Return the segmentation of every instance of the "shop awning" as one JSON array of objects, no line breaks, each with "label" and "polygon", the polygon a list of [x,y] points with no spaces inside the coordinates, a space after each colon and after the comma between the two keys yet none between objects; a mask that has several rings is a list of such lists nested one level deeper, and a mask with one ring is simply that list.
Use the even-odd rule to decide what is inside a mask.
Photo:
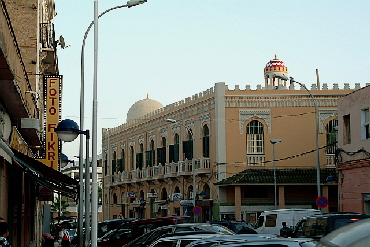
[{"label": "shop awning", "polygon": [[75,199],[77,198],[78,188],[78,181],[52,168],[47,166],[39,161],[22,153],[14,149],[11,149],[14,155],[12,157],[15,163],[21,166],[28,175],[38,184],[46,187],[60,193],[64,196]]}]

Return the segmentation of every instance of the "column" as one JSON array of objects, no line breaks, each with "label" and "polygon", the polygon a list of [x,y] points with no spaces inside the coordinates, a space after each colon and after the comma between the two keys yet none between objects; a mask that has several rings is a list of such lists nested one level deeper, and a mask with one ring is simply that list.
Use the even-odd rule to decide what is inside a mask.
[{"label": "column", "polygon": [[278,190],[278,194],[279,198],[278,201],[278,205],[279,209],[283,209],[287,208],[285,206],[285,186],[279,186]]},{"label": "column", "polygon": [[241,186],[235,186],[235,219],[236,221],[240,221],[242,220],[241,217]]}]

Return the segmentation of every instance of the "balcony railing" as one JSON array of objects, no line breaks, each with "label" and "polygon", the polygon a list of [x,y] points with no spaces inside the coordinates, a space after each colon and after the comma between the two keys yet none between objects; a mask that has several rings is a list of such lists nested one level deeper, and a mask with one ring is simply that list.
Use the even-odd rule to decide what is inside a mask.
[{"label": "balcony railing", "polygon": [[247,155],[248,165],[249,166],[265,166],[264,162],[265,160],[265,156],[263,155]]},{"label": "balcony railing", "polygon": [[335,167],[335,154],[326,154],[327,160],[326,166],[331,167]]},{"label": "balcony railing", "polygon": [[54,24],[50,23],[40,23],[40,41],[42,48],[52,48],[54,49],[56,44],[55,43],[55,37]]},{"label": "balcony railing", "polygon": [[156,166],[150,167],[146,167],[126,172],[117,172],[111,176],[107,176],[106,185],[125,183],[128,183],[134,181],[138,181],[152,179],[156,179],[166,177],[175,177],[183,175],[188,175],[192,174],[194,167],[197,174],[202,173],[210,173],[209,169],[211,168],[209,158],[205,158],[201,158],[195,159],[176,162],[172,162],[164,165],[160,164]]}]

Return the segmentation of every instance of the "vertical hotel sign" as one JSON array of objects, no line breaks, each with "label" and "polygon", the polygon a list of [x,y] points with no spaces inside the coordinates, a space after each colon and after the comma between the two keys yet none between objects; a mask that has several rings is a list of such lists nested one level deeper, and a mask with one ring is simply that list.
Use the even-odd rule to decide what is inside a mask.
[{"label": "vertical hotel sign", "polygon": [[43,157],[38,160],[46,165],[55,169],[58,170],[58,163],[60,151],[59,141],[57,135],[54,131],[54,128],[56,128],[59,122],[61,114],[61,86],[62,76],[57,76],[44,76],[44,133],[45,133],[44,140],[44,148]]}]

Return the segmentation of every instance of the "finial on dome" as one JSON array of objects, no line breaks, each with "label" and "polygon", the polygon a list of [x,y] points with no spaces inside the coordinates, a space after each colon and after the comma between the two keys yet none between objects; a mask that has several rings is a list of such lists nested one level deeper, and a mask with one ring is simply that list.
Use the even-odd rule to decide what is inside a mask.
[{"label": "finial on dome", "polygon": [[278,60],[278,57],[275,53],[275,60]]}]

